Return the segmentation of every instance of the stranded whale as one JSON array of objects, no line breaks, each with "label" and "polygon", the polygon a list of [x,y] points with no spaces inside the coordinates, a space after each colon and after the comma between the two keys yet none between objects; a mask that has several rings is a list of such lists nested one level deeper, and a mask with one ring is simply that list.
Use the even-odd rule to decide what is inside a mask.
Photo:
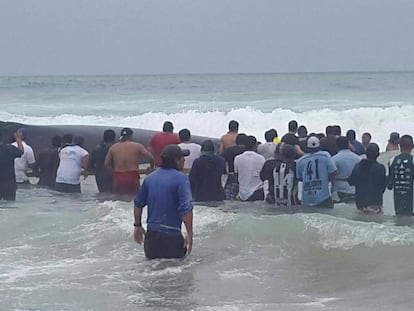
[{"label": "stranded whale", "polygon": [[[27,131],[27,142],[33,149],[35,156],[44,149],[48,148],[51,144],[52,137],[56,135],[62,135],[69,133],[75,136],[81,136],[85,138],[84,148],[90,152],[96,145],[102,141],[103,137],[103,132],[107,129],[113,129],[118,136],[119,137],[122,128],[113,126],[99,126],[77,125],[30,125],[12,122],[8,122],[0,121],[0,130],[3,134],[3,140],[6,142],[8,138],[12,138],[15,131],[20,128],[24,127]],[[133,140],[147,146],[151,138],[157,131],[148,130],[136,128],[131,128],[134,132],[133,136]],[[192,142],[201,144],[204,140],[209,139],[215,143],[216,150],[218,150],[219,140],[220,139],[207,137],[192,135]],[[148,159],[142,158],[140,163],[146,163]]]}]

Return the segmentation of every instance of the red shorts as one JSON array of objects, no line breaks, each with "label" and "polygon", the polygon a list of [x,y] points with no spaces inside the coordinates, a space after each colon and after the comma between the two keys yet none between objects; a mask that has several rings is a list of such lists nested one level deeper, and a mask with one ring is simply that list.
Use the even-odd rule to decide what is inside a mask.
[{"label": "red shorts", "polygon": [[113,193],[116,194],[128,194],[135,195],[138,191],[140,187],[140,176],[139,171],[124,171],[120,172],[113,172]]}]

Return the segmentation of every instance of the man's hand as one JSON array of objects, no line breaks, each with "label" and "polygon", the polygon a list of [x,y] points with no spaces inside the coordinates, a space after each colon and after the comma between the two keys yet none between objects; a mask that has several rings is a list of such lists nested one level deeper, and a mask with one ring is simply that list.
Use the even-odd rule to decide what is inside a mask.
[{"label": "man's hand", "polygon": [[142,244],[144,241],[145,231],[143,227],[135,227],[134,234],[134,238],[137,243]]},{"label": "man's hand", "polygon": [[192,251],[193,237],[192,235],[187,235],[185,239],[184,246],[187,250],[187,254],[188,256],[191,252]]}]

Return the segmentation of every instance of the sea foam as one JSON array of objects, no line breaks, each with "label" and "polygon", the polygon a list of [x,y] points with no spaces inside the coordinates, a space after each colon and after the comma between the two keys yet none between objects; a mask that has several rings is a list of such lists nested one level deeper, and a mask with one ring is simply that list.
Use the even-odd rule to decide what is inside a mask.
[{"label": "sea foam", "polygon": [[37,125],[53,124],[60,125],[70,124],[112,126],[140,128],[158,131],[161,130],[162,123],[166,120],[171,120],[174,124],[176,130],[187,128],[195,135],[214,137],[218,138],[228,130],[228,122],[233,119],[238,121],[240,125],[239,131],[257,137],[259,141],[263,141],[264,132],[271,128],[275,128],[281,137],[287,130],[287,123],[294,119],[307,127],[309,132],[324,132],[327,125],[340,124],[344,135],[347,129],[355,129],[359,138],[364,132],[370,132],[372,136],[372,141],[378,143],[384,150],[390,132],[396,131],[402,134],[410,134],[414,125],[414,106],[409,105],[382,108],[378,107],[357,108],[345,110],[319,109],[297,112],[293,110],[277,108],[268,113],[252,107],[233,109],[227,112],[216,110],[217,111],[202,112],[195,110],[189,110],[170,114],[162,112],[151,112],[138,115],[88,115],[66,114],[44,117],[37,117],[19,114],[14,114],[6,112],[0,112],[0,120]]}]

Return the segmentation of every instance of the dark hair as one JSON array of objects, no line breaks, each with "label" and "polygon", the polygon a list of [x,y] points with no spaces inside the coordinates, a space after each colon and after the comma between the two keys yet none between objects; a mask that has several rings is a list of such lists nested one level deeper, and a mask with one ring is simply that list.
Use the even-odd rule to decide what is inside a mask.
[{"label": "dark hair", "polygon": [[165,121],[163,125],[163,132],[173,132],[174,127],[173,126],[172,122],[168,121]]},{"label": "dark hair", "polygon": [[298,127],[298,124],[296,120],[291,120],[288,124],[288,128],[289,132],[297,131]]},{"label": "dark hair", "polygon": [[177,166],[176,159],[172,158],[161,158],[161,167],[167,169],[177,169]]},{"label": "dark hair", "polygon": [[321,139],[326,137],[324,133],[312,133],[308,136],[315,136],[318,137],[321,141]]},{"label": "dark hair", "polygon": [[399,142],[401,150],[402,149],[409,149],[413,147],[413,139],[411,135],[402,135]]},{"label": "dark hair", "polygon": [[247,135],[243,133],[239,133],[236,137],[236,144],[239,145],[244,145],[245,143],[245,141],[247,137]]},{"label": "dark hair", "polygon": [[229,131],[233,132],[237,132],[239,128],[239,123],[237,121],[233,120],[232,119],[229,123],[228,128],[229,126]]},{"label": "dark hair", "polygon": [[347,131],[346,136],[350,141],[354,141],[356,138],[356,134],[354,130],[351,129]]},{"label": "dark hair", "polygon": [[399,142],[400,137],[399,133],[395,132],[392,132],[390,135],[389,142],[394,144],[398,144]]},{"label": "dark hair", "polygon": [[282,140],[281,141],[287,144],[293,145],[293,146],[297,144],[297,142],[298,138],[293,134],[285,134],[282,138]]},{"label": "dark hair", "polygon": [[329,125],[325,128],[325,132],[326,136],[336,135],[334,134],[335,132],[333,128],[333,126]]},{"label": "dark hair", "polygon": [[281,152],[282,156],[283,156],[287,159],[295,159],[296,157],[296,152],[294,146],[293,146],[289,144],[284,144],[281,148]]},{"label": "dark hair", "polygon": [[333,125],[332,128],[332,135],[339,136],[341,136],[341,129],[340,125]]},{"label": "dark hair", "polygon": [[62,142],[62,137],[60,135],[56,135],[52,137],[52,146],[59,147],[61,146]]},{"label": "dark hair", "polygon": [[75,145],[81,146],[83,145],[85,140],[83,136],[75,136],[73,139],[74,146]]},{"label": "dark hair", "polygon": [[68,145],[72,144],[73,139],[73,135],[71,134],[64,134],[62,138],[62,144],[64,145]]},{"label": "dark hair", "polygon": [[379,155],[379,148],[377,144],[375,143],[370,143],[367,145],[366,152],[366,156],[368,160],[376,160]]},{"label": "dark hair", "polygon": [[338,150],[344,150],[349,149],[349,139],[347,137],[341,136],[336,139],[336,145]]},{"label": "dark hair", "polygon": [[189,141],[191,138],[191,134],[189,130],[187,129],[183,129],[181,130],[180,130],[178,134],[179,134],[180,141],[183,142]]},{"label": "dark hair", "polygon": [[112,129],[108,129],[104,131],[103,137],[103,141],[106,142],[113,142],[115,139],[116,134],[115,133]]},{"label": "dark hair", "polygon": [[372,137],[370,133],[368,132],[366,132],[361,135],[363,136],[368,136],[371,140]]},{"label": "dark hair", "polygon": [[277,137],[277,134],[275,135],[276,130],[272,129],[267,131],[266,131],[264,136],[267,143],[268,142],[273,142],[274,138]]},{"label": "dark hair", "polygon": [[246,137],[244,144],[246,148],[246,150],[252,151],[255,150],[255,149],[257,145],[257,141],[255,137],[250,135]]},{"label": "dark hair", "polygon": [[0,142],[2,140],[3,136],[3,132],[1,130],[0,132]]},{"label": "dark hair", "polygon": [[214,143],[210,140],[209,139],[204,141],[203,141],[201,145],[201,152],[210,152],[214,153],[215,148],[214,147]]},{"label": "dark hair", "polygon": [[300,125],[302,126],[299,126],[297,132],[299,137],[306,137],[308,133],[307,129],[304,125]]}]

